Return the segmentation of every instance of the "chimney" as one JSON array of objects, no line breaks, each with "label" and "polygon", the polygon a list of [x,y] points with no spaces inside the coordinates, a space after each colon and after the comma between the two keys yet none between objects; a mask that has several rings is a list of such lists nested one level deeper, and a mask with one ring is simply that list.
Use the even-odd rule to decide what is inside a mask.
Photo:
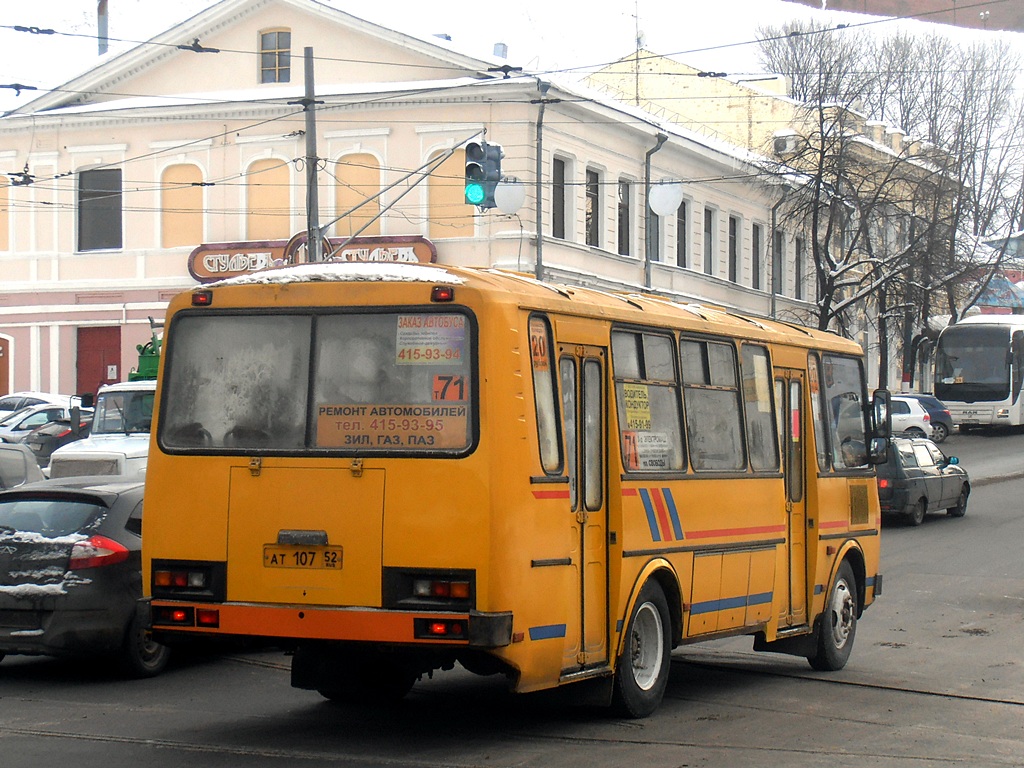
[{"label": "chimney", "polygon": [[108,5],[107,0],[97,0],[97,27],[98,55],[104,55],[108,50]]}]

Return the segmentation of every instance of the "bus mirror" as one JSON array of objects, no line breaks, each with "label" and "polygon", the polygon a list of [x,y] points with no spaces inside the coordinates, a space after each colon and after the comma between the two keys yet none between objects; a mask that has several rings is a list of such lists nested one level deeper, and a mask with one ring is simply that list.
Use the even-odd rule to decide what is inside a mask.
[{"label": "bus mirror", "polygon": [[873,394],[873,414],[872,433],[873,437],[887,439],[891,434],[891,421],[890,394],[888,390],[882,389],[877,389]]},{"label": "bus mirror", "polygon": [[888,442],[885,438],[876,437],[871,439],[869,444],[868,461],[871,465],[885,464],[888,460]]}]

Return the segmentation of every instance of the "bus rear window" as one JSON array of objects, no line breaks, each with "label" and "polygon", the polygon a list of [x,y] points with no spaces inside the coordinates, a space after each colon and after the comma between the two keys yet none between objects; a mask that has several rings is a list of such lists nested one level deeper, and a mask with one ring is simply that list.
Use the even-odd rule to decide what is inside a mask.
[{"label": "bus rear window", "polygon": [[250,315],[191,315],[179,317],[169,330],[165,351],[167,357],[160,434],[160,445],[170,449],[257,449],[290,451],[323,449],[353,453],[391,452],[462,451],[469,447],[472,437],[472,348],[467,317],[458,313],[410,312],[320,315],[270,315],[262,313]]}]

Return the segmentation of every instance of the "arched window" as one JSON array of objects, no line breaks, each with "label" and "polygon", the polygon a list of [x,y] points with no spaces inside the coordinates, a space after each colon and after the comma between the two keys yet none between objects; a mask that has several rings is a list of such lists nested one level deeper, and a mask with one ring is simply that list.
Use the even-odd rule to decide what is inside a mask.
[{"label": "arched window", "polygon": [[[465,170],[465,151],[459,148],[431,174],[429,182],[429,218],[428,237],[435,239],[473,236],[475,207],[465,202],[464,192]],[[432,157],[436,158],[442,152],[437,152]]]},{"label": "arched window", "polygon": [[161,178],[161,247],[168,248],[179,246],[196,246],[204,241],[203,208],[202,173],[197,166],[190,164],[179,164],[166,167]]},{"label": "arched window", "polygon": [[[378,161],[373,155],[366,153],[345,155],[337,165],[335,176],[337,181],[336,192],[336,216],[341,216],[359,205],[356,210],[340,219],[333,226],[334,234],[342,237],[354,235],[381,210],[379,198],[370,200],[373,196],[379,194],[381,187],[380,166]],[[377,219],[361,232],[360,236],[372,236],[380,234],[380,220]]]},{"label": "arched window", "polygon": [[247,180],[246,232],[248,240],[271,240],[288,238],[291,234],[289,195],[290,173],[287,161],[275,158],[265,158],[254,162],[248,167]]}]

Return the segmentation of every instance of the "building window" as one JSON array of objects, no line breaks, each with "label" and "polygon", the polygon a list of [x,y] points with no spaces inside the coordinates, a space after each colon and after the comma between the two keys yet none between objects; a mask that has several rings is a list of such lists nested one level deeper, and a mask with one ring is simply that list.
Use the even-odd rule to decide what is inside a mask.
[{"label": "building window", "polygon": [[336,191],[336,216],[342,217],[333,225],[338,236],[376,236],[380,235],[380,201],[378,195],[381,190],[381,172],[379,162],[374,155],[367,153],[345,155],[336,165],[335,178],[337,182]]},{"label": "building window", "polygon": [[751,287],[756,290],[761,290],[761,278],[763,266],[763,227],[758,224],[753,224],[751,231],[752,242],[751,245]]},{"label": "building window", "polygon": [[287,161],[275,158],[262,158],[252,163],[248,169],[246,179],[246,229],[247,239],[260,241],[264,240],[287,239],[292,229],[291,223],[290,192],[290,166]]},{"label": "building window", "polygon": [[677,266],[684,268],[688,266],[688,202],[683,200],[676,214],[676,262]]},{"label": "building window", "polygon": [[618,254],[626,256],[630,255],[631,235],[630,223],[631,213],[630,203],[631,185],[628,180],[620,179],[618,183],[618,201],[617,205],[618,217]]},{"label": "building window", "polygon": [[586,234],[586,244],[590,246],[600,246],[600,175],[598,171],[587,169],[586,174],[586,191],[585,212]]},{"label": "building window", "polygon": [[[473,237],[475,233],[476,207],[466,204],[463,181],[465,170],[465,150],[458,149],[430,174],[428,191],[429,201],[429,211],[428,236],[432,239],[463,237]],[[431,156],[432,162],[445,152],[440,150]],[[452,179],[458,179],[459,183],[453,183]]]},{"label": "building window", "polygon": [[273,30],[260,33],[260,83],[285,83],[290,82],[291,36],[290,30]]},{"label": "building window", "polygon": [[167,167],[163,172],[161,178],[161,247],[196,246],[204,241],[203,217],[204,207],[203,202],[202,173],[197,166],[190,164],[178,164]]},{"label": "building window", "polygon": [[778,229],[774,231],[773,241],[772,264],[772,292],[779,295],[783,294],[784,284],[784,275],[783,264],[785,256],[784,241],[784,232]]},{"label": "building window", "polygon": [[805,261],[805,256],[804,252],[805,246],[804,238],[798,237],[795,240],[794,267],[794,277],[795,281],[794,290],[794,298],[800,300],[804,299]]},{"label": "building window", "polygon": [[[10,185],[6,178],[0,178],[0,251],[6,251],[10,249],[9,229],[10,225],[9,200],[8,192]],[[6,364],[6,361],[0,359],[0,365]]]},{"label": "building window", "polygon": [[552,236],[561,239],[566,239],[566,163],[564,159],[554,157],[552,167]]},{"label": "building window", "polygon": [[728,253],[728,276],[730,281],[735,283],[738,282],[739,265],[739,239],[740,221],[738,217],[734,216],[729,216]]},{"label": "building window", "polygon": [[120,169],[98,169],[89,171],[83,171],[78,174],[78,251],[86,251],[122,248],[122,173]]},{"label": "building window", "polygon": [[714,259],[715,245],[714,241],[715,219],[715,210],[705,206],[704,211],[704,273],[710,275],[714,275]]}]

